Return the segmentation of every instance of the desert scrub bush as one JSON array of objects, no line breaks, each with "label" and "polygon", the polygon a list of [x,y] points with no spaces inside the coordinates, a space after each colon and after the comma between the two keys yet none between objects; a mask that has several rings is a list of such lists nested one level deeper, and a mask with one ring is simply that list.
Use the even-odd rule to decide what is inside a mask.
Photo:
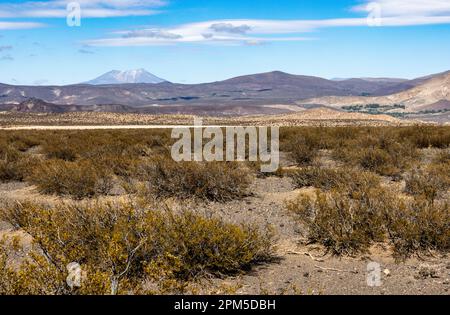
[{"label": "desert scrub bush", "polygon": [[[227,274],[239,272],[270,258],[272,254],[272,241],[270,236],[249,225],[236,226],[217,219],[205,218],[189,211],[175,212],[168,209],[164,211],[156,210],[150,205],[136,205],[130,202],[115,204],[95,203],[90,204],[62,204],[52,207],[48,207],[29,203],[8,205],[0,213],[0,219],[11,223],[16,229],[20,229],[32,236],[35,245],[46,265],[42,266],[33,262],[15,270],[7,267],[0,253],[0,290],[22,294],[37,292],[47,294],[109,294],[150,293],[168,293],[186,286],[178,285],[207,273],[218,274]],[[66,266],[72,262],[77,262],[83,270],[81,287],[69,288],[66,283],[67,273]],[[149,281],[155,281],[162,291],[146,291],[145,285]],[[47,274],[53,275],[52,290],[46,289],[49,283],[37,281]],[[17,284],[16,279],[25,278],[33,289],[27,290]],[[34,268],[33,272],[27,272],[30,265]]]},{"label": "desert scrub bush", "polygon": [[433,163],[424,168],[412,170],[405,175],[405,192],[412,195],[420,195],[432,202],[450,189],[450,163]]},{"label": "desert scrub bush", "polygon": [[0,160],[0,181],[24,181],[29,175],[32,172],[33,166],[39,163],[39,160],[40,159],[28,156],[24,156],[17,159],[11,160]]},{"label": "desert scrub bush", "polygon": [[322,244],[328,251],[335,255],[354,255],[360,253],[365,253],[373,242],[382,240],[384,233],[382,222],[383,215],[388,207],[392,205],[389,201],[393,200],[392,196],[380,189],[373,189],[361,195],[359,199],[354,199],[338,190],[333,190],[328,193],[323,193],[317,190],[315,198],[307,195],[301,195],[297,198],[287,203],[287,209],[295,215],[296,219],[307,228],[307,236],[310,242]]},{"label": "desert scrub bush", "polygon": [[87,197],[92,197],[96,195],[106,195],[111,190],[113,183],[113,179],[110,173],[106,170],[98,167],[89,160],[83,160],[72,162],[54,159],[56,160],[47,160],[35,166],[29,178],[30,182],[36,185],[40,192],[47,194],[65,195],[70,196],[76,199],[81,199]]},{"label": "desert scrub bush", "polygon": [[450,164],[450,148],[447,149],[439,151],[434,158],[432,162],[438,164],[444,163],[445,164]]},{"label": "desert scrub bush", "polygon": [[47,132],[42,134],[43,142],[42,151],[50,158],[58,158],[66,160],[74,160],[78,157],[83,158],[96,158],[99,154],[114,155],[127,155],[133,158],[149,153],[149,151],[166,151],[170,143],[170,135],[167,131],[149,130],[122,130],[118,131],[100,130],[95,131],[69,131],[54,133]]},{"label": "desert scrub bush", "polygon": [[318,149],[331,149],[338,146],[344,142],[355,137],[356,133],[356,128],[348,127],[335,127],[337,128],[329,127],[285,127],[280,130],[280,149],[283,151],[291,151],[293,143],[299,140],[311,147]]},{"label": "desert scrub bush", "polygon": [[292,148],[290,152],[291,157],[297,164],[302,165],[311,165],[314,161],[317,156],[319,151],[315,148],[309,145],[304,143],[300,140],[298,140],[292,144]]},{"label": "desert scrub bush", "polygon": [[450,128],[447,126],[416,126],[400,129],[399,134],[400,138],[404,139],[405,138],[410,139],[413,144],[418,148],[427,148],[431,147],[438,148],[448,148],[450,145]]},{"label": "desert scrub bush", "polygon": [[289,152],[290,157],[299,165],[309,165],[313,163],[318,154],[319,150],[319,139],[311,134],[306,134],[293,139],[286,145],[285,145],[283,149]]},{"label": "desert scrub bush", "polygon": [[155,131],[147,132],[125,131],[91,131],[69,132],[58,134],[53,134],[53,137],[46,136],[42,148],[42,152],[50,159],[59,159],[67,161],[90,160],[100,168],[106,169],[120,177],[138,177],[137,168],[143,158],[149,157],[155,154],[159,154],[168,152],[169,141],[167,137],[167,132],[161,132]]},{"label": "desert scrub bush", "polygon": [[262,233],[257,227],[250,225],[235,225],[226,223],[216,218],[207,218],[190,211],[184,211],[177,214],[169,212],[164,224],[160,224],[157,234],[164,238],[159,240],[167,246],[166,252],[172,254],[172,260],[166,262],[177,261],[177,267],[173,271],[176,277],[186,280],[205,272],[217,275],[224,274],[234,274],[239,271],[248,269],[254,263],[270,260],[272,253],[272,245],[273,233],[269,228]]},{"label": "desert scrub bush", "polygon": [[0,144],[0,181],[8,181],[16,179],[18,176],[16,165],[17,162],[20,158],[20,154],[16,149],[10,148],[6,143]]},{"label": "desert scrub bush", "polygon": [[385,133],[381,135],[370,135],[346,142],[345,145],[335,149],[332,154],[333,158],[351,166],[358,166],[383,176],[390,176],[395,179],[399,179],[402,172],[410,168],[418,159],[420,155],[412,144],[406,140],[402,142],[398,142]]},{"label": "desert scrub bush", "polygon": [[19,132],[14,132],[10,134],[9,133],[8,140],[9,144],[15,149],[19,150],[17,151],[25,152],[31,148],[39,145],[40,141],[37,135]]},{"label": "desert scrub bush", "polygon": [[50,159],[59,159],[67,161],[74,161],[77,159],[79,150],[76,143],[72,143],[70,138],[68,139],[60,137],[54,137],[56,138],[51,138],[46,141],[42,146],[42,152]]},{"label": "desert scrub bush", "polygon": [[391,157],[387,151],[377,148],[370,148],[362,151],[358,157],[358,161],[361,166],[366,169],[377,173],[381,175],[386,175],[386,176],[398,174],[401,171],[393,165],[393,162]]},{"label": "desert scrub bush", "polygon": [[27,259],[19,263],[19,267],[9,255],[12,252],[22,249],[15,243],[17,239],[12,239],[6,236],[0,240],[0,295],[53,295],[62,293],[61,286],[64,280],[61,275],[43,256],[34,252],[27,254]]},{"label": "desert scrub bush", "polygon": [[21,152],[14,148],[10,146],[5,145],[5,146],[0,147],[0,181],[6,182],[9,181],[22,181],[30,174],[33,167],[35,165],[38,163],[39,159],[29,155]]},{"label": "desert scrub bush", "polygon": [[149,182],[149,191],[159,197],[167,198],[174,197],[182,199],[193,198],[215,201],[228,201],[241,198],[248,195],[248,188],[251,182],[251,177],[248,170],[241,167],[238,163],[232,162],[175,162],[170,157],[164,156],[158,156],[149,161],[147,165],[143,166],[143,171]]},{"label": "desert scrub bush", "polygon": [[448,253],[450,249],[450,206],[448,201],[436,202],[432,202],[424,198],[416,198],[406,206],[396,208],[392,208],[387,217],[386,227],[389,238],[393,245],[394,253],[394,257],[399,260],[403,260],[416,253],[423,253],[427,254],[432,250],[444,253]]},{"label": "desert scrub bush", "polygon": [[311,186],[324,190],[339,189],[346,190],[353,193],[369,187],[377,187],[380,183],[380,178],[375,174],[369,172],[347,167],[341,168],[332,168],[310,167],[300,169],[289,174],[296,188],[301,188]]},{"label": "desert scrub bush", "polygon": [[146,158],[145,148],[141,148],[140,146],[134,146],[128,147],[121,145],[113,145],[100,147],[84,154],[83,158],[91,160],[94,163],[100,168],[109,170],[116,175],[123,178],[135,178],[139,177],[139,167],[142,163],[145,156]]},{"label": "desert scrub bush", "polygon": [[394,257],[399,260],[405,259],[414,254],[428,253],[432,250],[448,253],[450,249],[450,210],[448,201],[437,201],[433,202],[422,197],[410,199],[403,198],[383,188],[369,188],[351,196],[339,190],[332,190],[326,193],[317,191],[315,198],[307,195],[300,195],[295,199],[287,203],[287,208],[306,229],[308,238],[311,242],[321,244],[329,251],[336,255],[352,255],[366,252],[372,243],[379,242],[388,242],[392,245]]}]

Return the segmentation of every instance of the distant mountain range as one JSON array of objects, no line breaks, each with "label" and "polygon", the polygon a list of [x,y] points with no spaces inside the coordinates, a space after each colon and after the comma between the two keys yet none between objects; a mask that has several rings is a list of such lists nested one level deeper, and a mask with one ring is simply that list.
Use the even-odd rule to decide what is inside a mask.
[{"label": "distant mountain range", "polygon": [[377,104],[381,106],[389,106],[400,105],[405,107],[405,109],[411,112],[450,110],[450,71],[417,79],[402,83],[413,87],[395,93],[383,96],[371,96],[367,97],[353,96],[327,96],[305,100],[302,101],[302,104],[318,104],[336,107],[369,105]]},{"label": "distant mountain range", "polygon": [[[370,82],[387,82],[396,83],[400,83],[408,81],[408,79],[396,78],[371,78],[367,77],[369,78],[357,78],[359,79]],[[350,79],[348,78],[334,78],[331,80],[336,81],[345,81]]]},{"label": "distant mountain range", "polygon": [[143,69],[138,69],[134,70],[121,71],[115,70],[105,73],[97,78],[87,82],[84,84],[97,85],[123,84],[131,84],[142,83],[155,84],[159,83],[166,82],[166,80],[160,78]]},{"label": "distant mountain range", "polygon": [[[80,110],[164,113],[190,113],[235,115],[252,114],[265,114],[285,112],[324,105],[335,108],[358,107],[368,105],[387,106],[385,114],[391,111],[397,113],[431,111],[450,112],[450,71],[411,80],[382,78],[361,78],[330,80],[317,77],[287,74],[279,71],[243,76],[216,82],[200,84],[177,84],[168,82],[154,76],[144,70],[111,72],[84,84],[61,86],[16,86],[0,84],[0,110],[29,111],[76,111]],[[147,83],[138,83],[145,79]]]}]

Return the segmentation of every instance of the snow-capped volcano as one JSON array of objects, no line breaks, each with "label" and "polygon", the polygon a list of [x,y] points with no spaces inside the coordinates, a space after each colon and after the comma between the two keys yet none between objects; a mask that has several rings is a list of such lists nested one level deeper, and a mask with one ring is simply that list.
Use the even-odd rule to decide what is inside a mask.
[{"label": "snow-capped volcano", "polygon": [[146,83],[155,84],[159,83],[166,82],[166,80],[160,78],[150,73],[143,69],[138,69],[134,70],[121,71],[115,70],[108,72],[93,80],[84,83],[86,84],[97,85],[119,84],[142,83]]}]

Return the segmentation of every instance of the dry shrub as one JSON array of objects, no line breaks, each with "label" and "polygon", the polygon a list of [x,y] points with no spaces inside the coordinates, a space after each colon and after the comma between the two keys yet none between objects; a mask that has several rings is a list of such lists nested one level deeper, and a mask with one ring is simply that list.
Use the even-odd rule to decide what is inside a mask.
[{"label": "dry shrub", "polygon": [[41,134],[45,141],[42,150],[49,158],[57,158],[74,161],[77,157],[89,159],[96,158],[101,154],[113,156],[127,155],[131,158],[135,158],[147,153],[151,150],[156,151],[165,151],[170,143],[170,135],[167,131],[149,130],[128,130],[112,131],[98,130],[96,131],[68,131],[56,133],[48,133]]},{"label": "dry shrub", "polygon": [[329,168],[311,167],[303,168],[290,174],[293,179],[293,182],[296,188],[301,188],[311,186],[325,190],[338,189],[345,189],[353,193],[368,187],[377,187],[380,183],[380,178],[371,172],[356,170],[358,169],[343,167],[345,168],[337,168],[333,169]]},{"label": "dry shrub", "polygon": [[0,143],[0,181],[9,181],[17,179],[20,176],[20,172],[17,171],[16,163],[20,160],[20,153],[16,150],[9,147],[5,144],[1,145]]},{"label": "dry shrub", "polygon": [[234,274],[239,271],[248,269],[254,263],[270,259],[272,244],[272,231],[266,231],[262,234],[255,226],[249,225],[242,226],[225,223],[219,219],[211,218],[207,219],[190,211],[185,211],[180,214],[174,214],[170,212],[164,222],[159,225],[160,242],[165,244],[170,255],[177,258],[177,267],[174,271],[177,278],[188,280],[200,273],[206,272],[216,274]]},{"label": "dry shrub", "polygon": [[42,152],[50,159],[60,159],[66,161],[74,161],[78,158],[79,151],[75,143],[70,142],[71,139],[57,138],[53,138],[53,141],[48,141],[44,144],[42,148]]},{"label": "dry shrub", "polygon": [[450,189],[450,163],[441,163],[437,164],[430,164],[424,169],[415,169],[406,174],[405,179],[405,192],[412,195],[420,195],[432,202]]},{"label": "dry shrub", "polygon": [[144,176],[148,176],[150,191],[158,197],[174,197],[182,199],[193,198],[215,201],[228,201],[241,198],[248,195],[248,189],[251,179],[248,169],[245,169],[235,162],[175,162],[170,157],[160,156],[151,160],[148,164],[143,166],[143,170]]},{"label": "dry shrub", "polygon": [[[36,250],[29,262],[15,269],[6,265],[5,251],[0,251],[0,294],[97,294],[166,293],[185,289],[185,282],[207,273],[218,274],[233,274],[249,268],[253,265],[268,260],[272,254],[272,240],[270,234],[259,232],[255,227],[248,225],[239,226],[222,222],[218,219],[205,218],[188,211],[175,213],[167,209],[164,211],[154,210],[153,206],[143,204],[137,205],[132,203],[106,204],[97,202],[89,205],[65,204],[49,207],[27,203],[6,206],[0,213],[0,219],[11,223],[15,228],[20,229],[32,236]],[[66,265],[72,262],[80,263],[83,272],[82,287],[70,289],[65,282],[67,275]],[[156,284],[156,290],[148,289],[146,285],[149,281]],[[51,277],[50,281],[41,281],[47,277]]]},{"label": "dry shrub", "polygon": [[33,166],[37,164],[39,160],[35,158],[29,157],[23,157],[16,160],[0,160],[0,181],[22,181],[32,172]]},{"label": "dry shrub", "polygon": [[391,198],[381,190],[372,190],[366,194],[360,196],[360,199],[353,199],[337,190],[333,190],[327,194],[317,191],[315,198],[305,195],[301,195],[296,199],[287,203],[287,207],[307,229],[310,242],[322,244],[329,251],[336,255],[352,255],[366,252],[374,240],[380,240],[383,238],[382,219],[382,215],[389,205],[388,203]]},{"label": "dry shrub", "polygon": [[311,242],[322,244],[328,250],[337,255],[354,254],[367,251],[371,244],[388,240],[393,246],[393,254],[396,259],[405,259],[414,254],[424,253],[428,254],[430,250],[436,250],[447,254],[450,248],[450,210],[448,202],[437,202],[433,203],[423,198],[417,198],[409,201],[381,188],[371,188],[352,196],[335,189],[328,193],[317,192],[317,196],[313,198],[303,195],[288,203],[287,207],[306,228],[308,232],[308,237]]},{"label": "dry shrub", "polygon": [[390,155],[384,150],[377,148],[374,149],[370,148],[362,151],[359,157],[359,162],[362,167],[371,171],[377,172],[382,175],[389,175],[398,172],[398,169],[392,166],[392,160]]},{"label": "dry shrub", "polygon": [[439,151],[437,155],[434,157],[433,162],[433,163],[438,164],[450,164],[450,148],[447,149]]},{"label": "dry shrub", "polygon": [[319,143],[315,142],[315,138],[305,136],[301,137],[295,139],[290,143],[286,149],[290,152],[290,156],[298,165],[311,165],[317,157],[319,151],[317,147]]},{"label": "dry shrub", "polygon": [[31,156],[27,154],[21,152],[9,146],[0,147],[0,180],[5,182],[10,181],[23,181],[27,175],[29,175],[33,166],[38,163],[38,159]]},{"label": "dry shrub", "polygon": [[123,178],[135,178],[139,177],[139,172],[138,174],[139,167],[142,163],[141,159],[133,157],[129,155],[123,154],[113,155],[103,154],[99,154],[94,158],[89,159],[99,168],[107,170],[116,175]]},{"label": "dry shrub", "polygon": [[16,150],[21,152],[25,152],[29,149],[40,144],[41,143],[39,138],[34,132],[20,131],[8,131],[2,130],[0,133],[0,154],[2,151],[2,149],[8,148]]},{"label": "dry shrub", "polygon": [[435,202],[433,203],[428,200],[421,198],[417,198],[406,207],[396,208],[392,208],[389,214],[389,218],[386,223],[386,227],[390,239],[394,248],[394,257],[398,259],[405,259],[415,253],[423,253],[428,254],[430,250],[438,251],[448,253],[450,249],[450,206],[448,202]]},{"label": "dry shrub", "polygon": [[60,160],[47,160],[37,165],[34,169],[29,179],[31,183],[35,184],[42,193],[47,194],[67,195],[77,199],[81,199],[87,197],[92,197],[96,195],[104,195],[108,193],[112,187],[112,176],[106,169],[99,168],[89,160],[81,160],[76,162],[72,162]]},{"label": "dry shrub", "polygon": [[386,135],[375,137],[370,135],[359,139],[347,142],[345,146],[335,149],[332,155],[334,158],[352,166],[359,166],[363,168],[377,173],[383,176],[391,176],[395,179],[400,179],[401,173],[413,165],[418,158],[419,154],[412,144],[406,141],[400,143],[390,138]]},{"label": "dry shrub", "polygon": [[19,267],[16,266],[12,267],[12,263],[7,254],[13,250],[20,250],[18,247],[10,245],[15,241],[4,237],[0,242],[0,295],[51,295],[63,293],[61,289],[61,284],[64,280],[61,273],[51,265],[47,259],[41,255],[34,253],[29,254],[27,260],[23,261]]},{"label": "dry shrub", "polygon": [[443,149],[450,147],[450,129],[446,126],[414,126],[399,131],[400,137],[402,139],[407,138],[418,148],[427,148],[431,147]]}]

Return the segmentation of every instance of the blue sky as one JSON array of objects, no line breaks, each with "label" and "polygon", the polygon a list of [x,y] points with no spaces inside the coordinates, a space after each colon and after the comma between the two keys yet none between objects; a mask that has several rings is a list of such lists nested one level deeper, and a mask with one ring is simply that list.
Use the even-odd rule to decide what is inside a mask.
[{"label": "blue sky", "polygon": [[188,83],[210,82],[240,75],[278,70],[296,74],[313,75],[327,78],[344,77],[399,77],[410,78],[450,70],[450,0],[276,0],[78,0],[82,25],[71,27],[67,25],[67,3],[74,1],[58,0],[41,1],[1,0],[0,5],[0,79],[1,83],[40,85],[55,84],[59,85],[77,83],[89,80],[113,69],[122,70],[144,68],[156,75],[173,82]]}]

